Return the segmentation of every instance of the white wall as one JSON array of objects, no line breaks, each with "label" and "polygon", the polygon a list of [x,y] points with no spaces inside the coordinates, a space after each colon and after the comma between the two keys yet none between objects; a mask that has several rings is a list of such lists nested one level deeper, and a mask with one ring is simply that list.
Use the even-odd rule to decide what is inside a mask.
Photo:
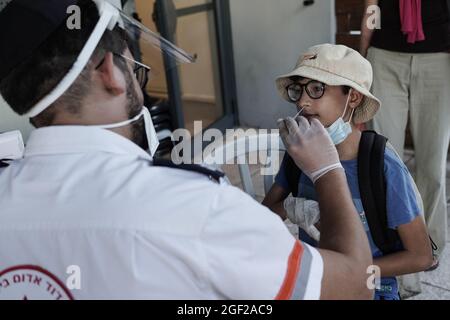
[{"label": "white wall", "polygon": [[237,88],[240,120],[242,125],[263,128],[275,128],[277,119],[283,116],[295,114],[295,107],[282,100],[277,94],[274,81],[277,75],[283,74],[291,70],[295,65],[300,54],[313,45],[327,42],[334,43],[335,33],[334,0],[316,0],[314,5],[310,7],[304,7],[302,0],[230,0],[237,84]]}]

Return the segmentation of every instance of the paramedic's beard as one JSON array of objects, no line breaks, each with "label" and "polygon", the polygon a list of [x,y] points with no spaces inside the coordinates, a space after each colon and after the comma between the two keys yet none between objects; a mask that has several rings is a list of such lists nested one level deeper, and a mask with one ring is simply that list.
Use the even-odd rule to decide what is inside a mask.
[{"label": "paramedic's beard", "polygon": [[144,120],[142,117],[141,119],[137,121],[131,125],[132,141],[140,147],[145,150],[149,149],[147,139],[145,133],[145,125]]},{"label": "paramedic's beard", "polygon": [[[131,79],[127,79],[127,109],[128,115],[130,119],[136,116],[142,111],[142,107],[143,103],[141,103],[138,95]],[[145,150],[149,149],[147,139],[145,133],[145,127],[144,118],[142,117],[135,122],[131,124],[131,140],[140,147]],[[137,90],[141,90],[140,88]]]}]

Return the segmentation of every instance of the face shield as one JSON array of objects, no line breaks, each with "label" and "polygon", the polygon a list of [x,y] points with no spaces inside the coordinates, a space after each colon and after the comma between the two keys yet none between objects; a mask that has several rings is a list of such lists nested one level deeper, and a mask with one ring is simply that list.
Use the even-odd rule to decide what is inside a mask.
[{"label": "face shield", "polygon": [[[139,82],[141,77],[146,75],[142,72],[148,72],[150,79],[156,76],[164,75],[168,68],[176,67],[178,64],[195,62],[195,58],[149,29],[135,19],[128,16],[118,8],[105,0],[92,0],[97,6],[99,13],[99,19],[94,29],[75,62],[73,66],[56,87],[27,112],[24,116],[32,118],[38,115],[51,105],[66,92],[79,76],[90,60],[97,46],[106,30],[112,30],[118,26],[125,31],[127,44],[133,55],[132,58],[136,67],[135,72]],[[97,126],[96,127],[107,129],[115,128],[125,126],[139,120],[143,117],[145,121],[145,129],[149,147],[149,151],[152,156],[155,153],[159,143],[151,118],[150,114],[146,107],[143,107],[141,113],[132,119],[119,123]],[[163,55],[169,63],[157,65],[153,63],[162,57]],[[124,53],[112,53],[121,55]]]},{"label": "face shield", "polygon": [[[192,56],[152,31],[140,22],[120,11],[120,24],[126,35],[128,46],[135,60],[152,69],[148,72],[149,80],[165,80],[165,73],[172,68],[176,67],[181,64],[195,63],[196,57]],[[162,62],[164,57],[167,63]]]}]

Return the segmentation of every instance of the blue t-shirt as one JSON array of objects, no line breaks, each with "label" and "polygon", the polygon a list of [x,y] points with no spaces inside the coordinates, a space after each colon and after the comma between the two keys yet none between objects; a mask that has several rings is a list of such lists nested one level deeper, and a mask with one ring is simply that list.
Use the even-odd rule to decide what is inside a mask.
[{"label": "blue t-shirt", "polygon": [[[388,225],[390,229],[396,229],[398,226],[409,223],[420,215],[420,211],[413,185],[412,177],[404,164],[395,153],[387,147],[385,153],[385,165],[384,169],[386,182],[386,198]],[[375,245],[365,216],[359,189],[357,160],[341,161],[346,174],[347,179],[354,203],[368,237],[373,257],[376,258],[383,255],[380,249]],[[385,277],[381,279],[381,289],[376,291],[376,296],[382,295],[386,298],[393,298],[398,297],[398,289],[397,282],[395,277]],[[299,197],[317,201],[317,196],[313,184],[306,175],[301,174],[298,187],[299,193]],[[274,181],[285,190],[290,191],[288,180],[286,176],[286,155],[281,165],[280,170]],[[318,245],[304,233],[300,232],[302,240],[308,242],[313,245]],[[401,249],[401,242],[398,247]]]}]

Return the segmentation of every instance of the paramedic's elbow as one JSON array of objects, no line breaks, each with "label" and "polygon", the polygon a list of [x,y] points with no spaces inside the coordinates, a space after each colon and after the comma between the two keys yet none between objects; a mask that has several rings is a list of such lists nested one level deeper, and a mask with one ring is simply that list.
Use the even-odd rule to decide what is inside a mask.
[{"label": "paramedic's elbow", "polygon": [[354,299],[359,300],[373,300],[374,296],[374,286],[370,284],[372,284],[372,280],[373,274],[368,272],[370,265],[371,261],[363,261],[359,260],[361,261],[356,261],[352,264],[354,267],[351,273],[350,277],[353,282],[353,287],[355,288],[355,292]]},{"label": "paramedic's elbow", "polygon": [[361,288],[361,292],[359,300],[373,300],[374,298],[374,290],[371,290],[366,287],[362,289]]},{"label": "paramedic's elbow", "polygon": [[381,279],[381,271],[379,270],[374,274],[371,268],[373,267],[373,260],[371,256],[369,259],[363,259],[362,265],[364,266],[364,275],[362,280],[360,283],[360,289],[361,299],[368,300],[374,300],[375,285],[372,284],[380,283]]},{"label": "paramedic's elbow", "polygon": [[361,286],[360,291],[360,298],[357,299],[366,300],[373,300],[374,298],[374,289],[369,288],[366,281],[362,281],[364,282],[363,286]]},{"label": "paramedic's elbow", "polygon": [[358,255],[360,256],[347,257],[346,264],[346,277],[352,282],[352,286],[354,291],[351,299],[360,300],[373,300],[375,287],[381,277],[381,271],[375,266],[373,266],[373,261],[371,256],[367,255]]}]

